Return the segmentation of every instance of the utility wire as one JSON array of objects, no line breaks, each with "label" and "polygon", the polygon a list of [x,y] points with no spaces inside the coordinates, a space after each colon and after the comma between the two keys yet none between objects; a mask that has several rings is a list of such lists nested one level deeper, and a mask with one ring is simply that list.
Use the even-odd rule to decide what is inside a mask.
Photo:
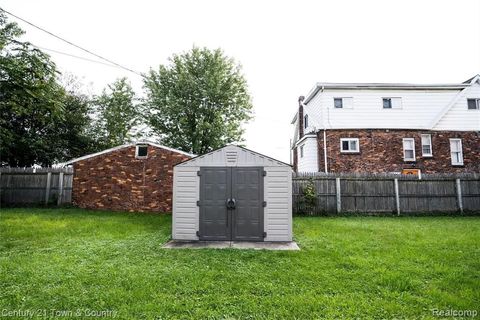
[{"label": "utility wire", "polygon": [[2,8],[0,8],[0,10],[8,14],[13,17],[22,21],[58,39],[70,45],[90,54],[105,61],[118,67],[138,75],[142,77],[144,77],[140,72],[132,70],[132,69],[125,67],[109,59],[103,57],[89,50],[75,44],[49,31],[30,22]]},{"label": "utility wire", "polygon": [[60,51],[43,47],[38,46],[34,44],[30,43],[33,46],[41,50],[49,51],[55,53],[79,59],[84,60],[88,62],[96,63],[111,67],[118,68],[120,68],[116,65],[114,65],[107,63],[105,63],[100,61],[87,58]]},{"label": "utility wire", "polygon": [[39,46],[34,44],[30,42],[24,42],[16,40],[11,38],[7,38],[8,40],[21,45],[30,45],[40,50],[53,52],[59,54],[87,61],[88,62],[96,63],[115,68],[121,68],[119,67],[111,64],[96,60],[91,59],[81,56],[79,56],[64,52]]}]

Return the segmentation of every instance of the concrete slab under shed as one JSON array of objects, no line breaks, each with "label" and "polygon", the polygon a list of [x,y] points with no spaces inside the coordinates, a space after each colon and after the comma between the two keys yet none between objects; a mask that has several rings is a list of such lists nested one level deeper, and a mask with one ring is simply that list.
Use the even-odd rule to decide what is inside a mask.
[{"label": "concrete slab under shed", "polygon": [[171,240],[164,245],[163,248],[172,249],[224,249],[228,248],[239,249],[267,250],[300,250],[300,249],[296,242],[251,242],[229,241],[179,241]]}]

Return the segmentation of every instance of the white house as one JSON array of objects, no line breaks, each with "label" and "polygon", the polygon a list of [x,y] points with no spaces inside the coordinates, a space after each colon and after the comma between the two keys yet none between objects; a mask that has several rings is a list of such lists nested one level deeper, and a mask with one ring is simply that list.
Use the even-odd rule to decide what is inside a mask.
[{"label": "white house", "polygon": [[317,83],[307,96],[299,98],[299,107],[292,121],[294,128],[292,155],[295,170],[299,172],[399,172],[406,170],[419,170],[426,173],[441,172],[480,172],[480,74],[462,83],[452,84],[353,83]]}]

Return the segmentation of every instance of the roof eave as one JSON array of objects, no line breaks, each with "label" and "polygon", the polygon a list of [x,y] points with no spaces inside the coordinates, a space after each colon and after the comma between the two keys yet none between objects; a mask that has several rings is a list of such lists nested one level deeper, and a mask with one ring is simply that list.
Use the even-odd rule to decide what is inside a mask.
[{"label": "roof eave", "polygon": [[469,86],[471,84],[427,84],[423,85],[413,84],[386,84],[364,83],[319,83],[316,87],[323,87],[326,89],[400,89],[398,90],[407,89],[418,89],[449,90],[459,90]]},{"label": "roof eave", "polygon": [[314,88],[310,90],[310,91],[307,95],[307,96],[303,102],[303,104],[308,104],[316,95],[321,88],[321,85],[318,83],[317,83]]},{"label": "roof eave", "polygon": [[58,166],[63,166],[70,165],[76,162],[84,160],[91,158],[111,152],[125,148],[141,144],[147,144],[159,148],[169,151],[178,153],[183,154],[190,157],[194,157],[197,155],[192,154],[176,149],[161,145],[151,141],[147,140],[143,140],[134,142],[118,146],[87,155],[80,157],[58,164]]},{"label": "roof eave", "polygon": [[296,112],[292,120],[291,119],[291,124],[295,124],[297,120],[298,112]]}]

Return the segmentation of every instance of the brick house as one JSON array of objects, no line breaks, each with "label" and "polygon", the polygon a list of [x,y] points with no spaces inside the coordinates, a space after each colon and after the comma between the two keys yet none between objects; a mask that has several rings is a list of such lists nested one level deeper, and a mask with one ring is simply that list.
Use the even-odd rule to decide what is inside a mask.
[{"label": "brick house", "polygon": [[405,173],[409,172],[442,173],[480,172],[480,76],[478,75],[462,83],[454,84],[399,84],[377,83],[318,83],[306,97],[300,97],[298,109],[292,121],[295,128],[292,143],[292,159],[295,172],[364,172]]},{"label": "brick house", "polygon": [[74,171],[72,197],[73,204],[82,208],[95,209],[149,212],[168,212],[172,210],[173,166],[194,156],[194,155],[147,141],[123,145],[68,161],[63,165],[73,165]]}]

